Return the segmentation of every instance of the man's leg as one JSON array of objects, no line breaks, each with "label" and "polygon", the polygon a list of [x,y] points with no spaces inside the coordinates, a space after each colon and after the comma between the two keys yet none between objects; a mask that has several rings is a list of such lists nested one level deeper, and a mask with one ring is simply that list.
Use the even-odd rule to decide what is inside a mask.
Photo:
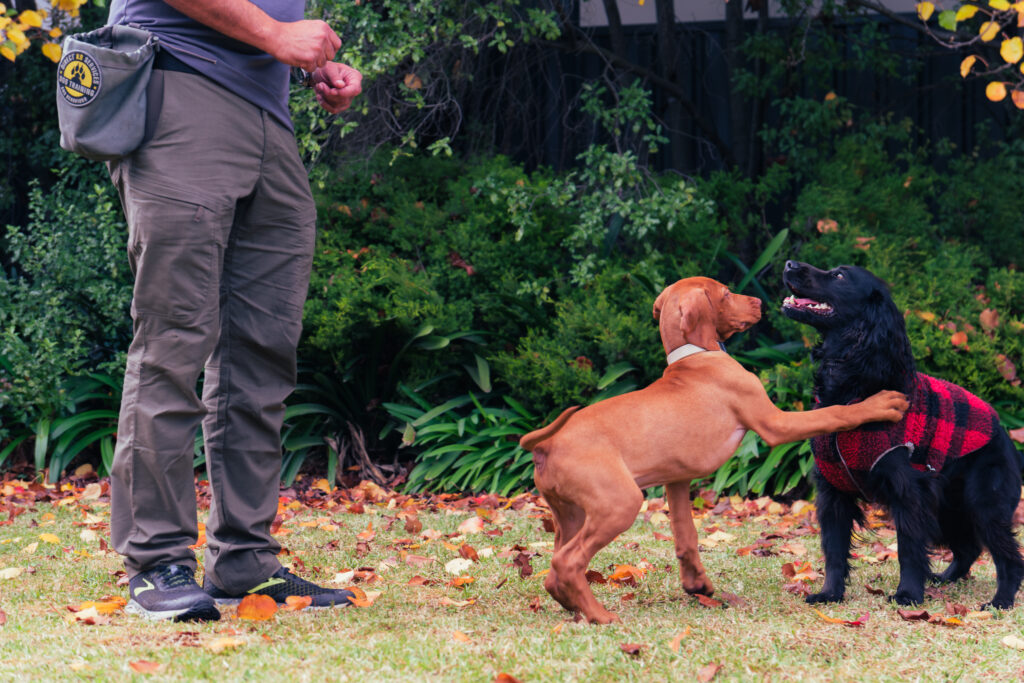
[{"label": "man's leg", "polygon": [[[237,197],[250,193],[258,173],[260,149],[251,149],[247,175],[243,144],[224,140],[227,134],[244,126],[244,112],[226,112],[221,90],[200,76],[156,71],[151,87],[162,89],[164,105],[151,141],[130,157],[110,165],[112,177],[120,192],[129,228],[129,258],[136,278],[132,308],[135,335],[129,351],[115,458],[111,476],[112,506],[111,536],[114,546],[124,557],[132,599],[148,617],[175,617],[183,601],[204,599],[204,619],[217,612],[194,583],[195,557],[189,545],[195,543],[197,528],[192,449],[196,430],[206,410],[196,393],[196,381],[219,336],[219,295],[223,257]],[[250,106],[252,123],[259,123],[258,109]]]}]

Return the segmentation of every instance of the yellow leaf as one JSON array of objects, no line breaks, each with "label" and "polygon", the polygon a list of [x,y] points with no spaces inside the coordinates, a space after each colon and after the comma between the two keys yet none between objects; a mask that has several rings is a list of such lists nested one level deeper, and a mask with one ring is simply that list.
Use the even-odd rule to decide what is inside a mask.
[{"label": "yellow leaf", "polygon": [[56,544],[60,543],[60,539],[55,534],[49,533],[39,534],[39,539],[47,543]]},{"label": "yellow leaf", "polygon": [[1005,40],[1001,43],[1000,52],[1001,57],[1008,63],[1015,64],[1021,60],[1024,55],[1024,42],[1020,36]]},{"label": "yellow leaf", "polygon": [[0,46],[0,54],[4,57],[13,62],[15,59],[15,53],[9,48],[5,46]]},{"label": "yellow leaf", "polygon": [[957,11],[955,15],[955,20],[958,22],[972,18],[978,12],[978,7],[974,5],[962,5]]},{"label": "yellow leaf", "polygon": [[118,596],[114,596],[100,601],[86,601],[81,603],[78,607],[76,611],[80,612],[91,609],[94,609],[97,613],[106,615],[115,613],[123,609],[126,603],[125,598]]},{"label": "yellow leaf", "polygon": [[935,7],[934,3],[927,1],[923,1],[916,4],[918,15],[922,21],[927,21],[933,14]]},{"label": "yellow leaf", "polygon": [[989,6],[990,6],[999,11],[1005,11],[1011,8],[1011,4],[1006,0],[989,0]]},{"label": "yellow leaf", "polygon": [[24,572],[23,568],[17,567],[12,567],[10,568],[0,569],[0,580],[12,579],[19,576]]},{"label": "yellow leaf", "polygon": [[29,41],[22,30],[14,26],[6,28],[6,37],[16,45],[20,45]]},{"label": "yellow leaf", "polygon": [[39,12],[32,10],[24,10],[18,17],[18,22],[34,28],[40,28],[42,25],[42,17]]},{"label": "yellow leaf", "polygon": [[62,30],[58,27],[53,27],[48,33],[49,37],[57,38],[62,35]]},{"label": "yellow leaf", "polygon": [[988,21],[983,23],[979,29],[979,35],[983,41],[987,42],[993,40],[998,34],[1000,27],[999,23],[994,21]]},{"label": "yellow leaf", "polygon": [[994,81],[988,84],[985,92],[986,96],[990,101],[997,102],[1001,101],[1006,98],[1007,93],[1005,85],[1002,82]]},{"label": "yellow leaf", "polygon": [[35,553],[39,545],[38,541],[30,544],[24,547],[21,551],[22,554],[26,554],[30,555]]},{"label": "yellow leaf", "polygon": [[960,69],[961,76],[965,78],[969,75],[970,71],[977,59],[976,55],[970,55],[961,62]]},{"label": "yellow leaf", "polygon": [[675,637],[670,643],[670,647],[674,652],[679,653],[682,640],[688,636],[691,631],[691,629],[688,625],[684,630]]}]

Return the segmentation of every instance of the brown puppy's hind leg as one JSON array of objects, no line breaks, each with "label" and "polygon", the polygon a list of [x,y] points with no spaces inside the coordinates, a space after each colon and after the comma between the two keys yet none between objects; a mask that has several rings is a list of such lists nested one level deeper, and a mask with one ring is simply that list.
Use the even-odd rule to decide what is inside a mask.
[{"label": "brown puppy's hind leg", "polygon": [[576,471],[561,481],[573,481],[572,502],[582,508],[585,516],[582,526],[574,536],[568,540],[563,527],[563,544],[552,556],[551,571],[556,576],[549,591],[559,602],[583,613],[590,623],[606,624],[619,619],[604,608],[595,598],[588,584],[585,574],[594,555],[632,525],[642,504],[643,495],[622,462],[615,457],[605,457],[601,454],[594,454],[583,462],[585,470]]},{"label": "brown puppy's hind leg", "polygon": [[690,480],[666,484],[666,498],[668,502],[676,555],[679,561],[682,586],[688,594],[701,594],[709,596],[714,592],[713,584],[707,576],[699,555],[697,533],[693,522],[689,487]]},{"label": "brown puppy's hind leg", "polygon": [[[562,547],[578,533],[584,522],[585,516],[583,509],[573,503],[563,500],[552,493],[542,493],[551,510],[555,529],[554,552],[558,552]],[[544,585],[549,594],[566,609],[570,611],[578,611],[577,607],[562,593],[557,571],[552,567],[545,578]]]}]

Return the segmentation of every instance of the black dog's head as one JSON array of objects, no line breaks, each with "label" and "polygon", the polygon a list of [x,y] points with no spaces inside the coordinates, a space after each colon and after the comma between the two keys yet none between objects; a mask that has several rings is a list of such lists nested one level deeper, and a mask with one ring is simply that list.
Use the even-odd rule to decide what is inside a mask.
[{"label": "black dog's head", "polygon": [[825,331],[843,328],[857,321],[876,317],[876,312],[899,313],[891,300],[887,285],[869,271],[861,267],[844,265],[825,271],[802,262],[786,261],[782,280],[792,293],[783,302],[782,311],[787,317]]},{"label": "black dog's head", "polygon": [[782,310],[787,317],[814,327],[822,333],[822,340],[812,354],[818,365],[816,372],[816,390],[825,404],[844,403],[857,398],[863,398],[881,389],[906,390],[912,383],[915,365],[903,317],[890,295],[888,285],[865,268],[845,265],[825,271],[804,263],[787,260],[782,280],[792,293],[783,303]]}]

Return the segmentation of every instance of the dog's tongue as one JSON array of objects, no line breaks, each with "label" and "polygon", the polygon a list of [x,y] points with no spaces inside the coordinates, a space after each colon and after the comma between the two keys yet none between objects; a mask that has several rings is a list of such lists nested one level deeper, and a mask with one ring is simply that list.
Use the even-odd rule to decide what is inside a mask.
[{"label": "dog's tongue", "polygon": [[809,306],[818,304],[819,302],[811,299],[803,298],[798,298],[794,297],[790,300],[792,304],[798,306]]}]

